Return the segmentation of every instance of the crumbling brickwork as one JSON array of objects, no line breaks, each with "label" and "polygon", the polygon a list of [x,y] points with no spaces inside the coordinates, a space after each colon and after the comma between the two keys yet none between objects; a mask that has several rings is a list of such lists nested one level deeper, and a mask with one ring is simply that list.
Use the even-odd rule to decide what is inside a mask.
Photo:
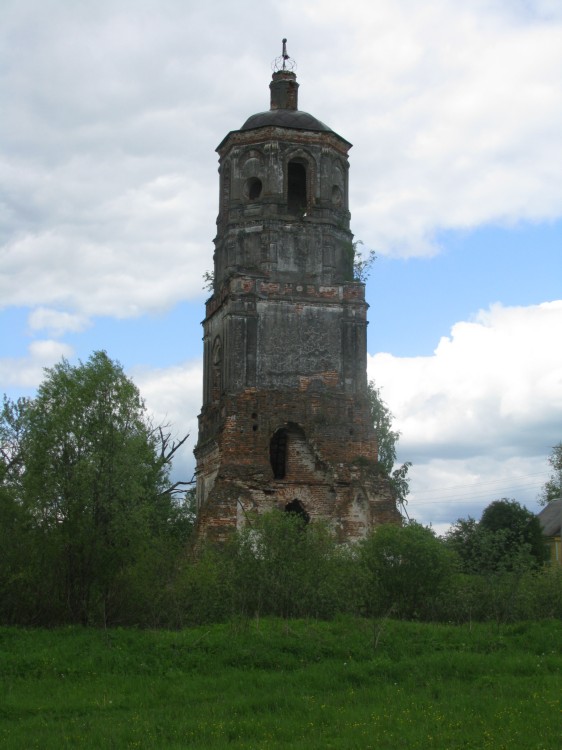
[{"label": "crumbling brickwork", "polygon": [[196,449],[197,469],[198,538],[221,542],[232,529],[242,526],[250,513],[279,508],[301,512],[309,520],[327,519],[341,541],[358,541],[377,524],[400,520],[388,480],[376,462],[377,449],[367,396],[366,361],[367,308],[363,284],[353,279],[353,237],[349,229],[348,190],[348,152],[350,144],[309,114],[298,110],[298,85],[293,72],[279,71],[272,76],[270,110],[250,117],[240,130],[229,133],[217,149],[220,159],[220,201],[215,244],[213,294],[207,302],[204,324],[204,394]]}]

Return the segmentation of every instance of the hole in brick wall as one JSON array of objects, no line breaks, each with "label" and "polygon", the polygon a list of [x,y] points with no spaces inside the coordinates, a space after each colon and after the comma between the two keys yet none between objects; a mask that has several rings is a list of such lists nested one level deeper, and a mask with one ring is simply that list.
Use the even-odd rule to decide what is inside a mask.
[{"label": "hole in brick wall", "polygon": [[255,412],[251,414],[251,418],[253,419],[257,419],[257,412],[256,414]]},{"label": "hole in brick wall", "polygon": [[283,479],[286,474],[287,450],[288,435],[286,429],[280,428],[272,437],[270,443],[270,461],[274,476],[275,479]]},{"label": "hole in brick wall", "polygon": [[254,432],[258,430],[258,425],[254,424],[252,427],[252,428]]},{"label": "hole in brick wall", "polygon": [[299,516],[306,524],[310,522],[310,517],[298,499],[295,499],[289,503],[285,507],[285,512],[294,514]]}]

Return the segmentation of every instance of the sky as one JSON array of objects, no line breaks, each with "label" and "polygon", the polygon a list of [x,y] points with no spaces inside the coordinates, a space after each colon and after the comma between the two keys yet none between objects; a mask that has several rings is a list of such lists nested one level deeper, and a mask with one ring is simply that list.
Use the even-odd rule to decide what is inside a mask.
[{"label": "sky", "polygon": [[368,371],[393,414],[400,437],[398,461],[412,461],[408,515],[442,532],[459,517],[476,517],[493,500],[509,496],[538,512],[537,495],[550,474],[547,457],[562,437],[562,3],[558,0],[293,0],[75,0],[1,0],[0,17],[0,391],[11,397],[32,396],[48,368],[64,357],[76,364],[102,348],[133,378],[156,420],[171,424],[174,434],[191,436],[173,471],[191,479],[202,387],[203,274],[211,269],[218,203],[217,144],[254,113],[268,109],[271,63],[280,53],[283,36],[297,67],[299,104],[350,142],[350,205],[354,237],[378,255],[366,285],[369,305]]}]

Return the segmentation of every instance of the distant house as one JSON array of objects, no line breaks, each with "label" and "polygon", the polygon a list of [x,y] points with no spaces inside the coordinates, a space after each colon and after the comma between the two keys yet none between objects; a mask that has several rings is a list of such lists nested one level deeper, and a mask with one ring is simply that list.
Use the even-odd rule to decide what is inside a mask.
[{"label": "distant house", "polygon": [[562,565],[562,551],[561,536],[562,514],[562,497],[548,503],[538,515],[544,537],[546,538],[550,553],[550,560],[553,565]]}]

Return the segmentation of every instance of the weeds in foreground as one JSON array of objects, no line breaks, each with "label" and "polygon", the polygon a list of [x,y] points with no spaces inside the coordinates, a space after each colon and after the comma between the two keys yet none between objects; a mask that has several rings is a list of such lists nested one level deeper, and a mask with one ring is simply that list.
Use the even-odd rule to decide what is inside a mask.
[{"label": "weeds in foreground", "polygon": [[347,617],[326,622],[264,619],[176,631],[96,630],[69,628],[50,631],[0,628],[0,745],[7,750],[23,748],[217,748],[414,748],[476,748],[549,750],[558,747],[562,677],[562,637],[558,621],[505,625],[473,623],[470,627],[409,623],[386,619],[374,649],[372,622]]}]

